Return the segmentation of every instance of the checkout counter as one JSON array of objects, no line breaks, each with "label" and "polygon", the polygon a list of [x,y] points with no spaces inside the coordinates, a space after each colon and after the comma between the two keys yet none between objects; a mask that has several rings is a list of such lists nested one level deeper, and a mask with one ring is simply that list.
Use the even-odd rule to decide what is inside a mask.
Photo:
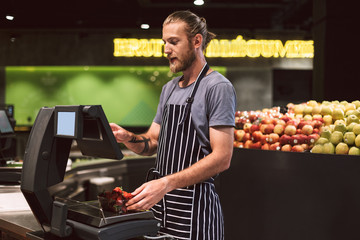
[{"label": "checkout counter", "polygon": [[[25,153],[21,176],[21,185],[10,185],[1,187],[0,214],[0,230],[4,239],[136,239],[143,236],[155,236],[160,226],[153,216],[151,211],[118,214],[101,210],[96,195],[103,190],[110,190],[117,186],[121,186],[129,192],[133,190],[145,181],[147,170],[153,166],[155,158],[151,157],[146,158],[130,157],[123,158],[123,154],[115,140],[101,106],[57,106],[53,108],[41,108],[30,134]],[[74,140],[83,155],[94,157],[85,161],[75,162],[73,167],[67,170],[70,150]]]}]

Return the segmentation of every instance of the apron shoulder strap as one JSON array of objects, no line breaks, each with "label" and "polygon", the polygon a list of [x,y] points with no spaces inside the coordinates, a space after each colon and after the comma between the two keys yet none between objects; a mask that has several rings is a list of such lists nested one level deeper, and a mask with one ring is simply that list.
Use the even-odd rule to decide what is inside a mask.
[{"label": "apron shoulder strap", "polygon": [[179,123],[179,125],[182,125],[185,121],[189,113],[191,108],[191,104],[193,103],[194,99],[194,97],[199,86],[200,82],[205,76],[209,68],[208,64],[206,63],[203,68],[196,81],[195,82],[194,86],[190,95],[187,99],[186,102],[185,111],[181,120]]}]

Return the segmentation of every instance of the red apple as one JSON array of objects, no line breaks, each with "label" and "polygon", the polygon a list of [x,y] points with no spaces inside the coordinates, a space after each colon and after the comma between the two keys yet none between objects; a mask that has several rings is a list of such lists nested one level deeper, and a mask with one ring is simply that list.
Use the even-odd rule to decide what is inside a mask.
[{"label": "red apple", "polygon": [[254,143],[250,144],[250,148],[253,149],[261,149],[262,144],[260,143],[262,142],[252,142]]},{"label": "red apple", "polygon": [[264,144],[268,142],[269,135],[267,134],[264,135],[264,133],[261,137],[261,141],[260,139],[261,144]]},{"label": "red apple", "polygon": [[304,151],[309,149],[309,145],[305,143],[301,144],[302,148],[303,146]]},{"label": "red apple", "polygon": [[281,147],[281,151],[289,151],[290,152],[292,148],[293,147],[289,144],[286,144]]},{"label": "red apple", "polygon": [[286,122],[287,125],[292,125],[296,127],[297,127],[300,121],[297,119],[292,119]]},{"label": "red apple", "polygon": [[307,140],[307,144],[311,145],[315,143],[320,136],[318,135],[320,134],[310,134],[309,136],[308,134]]},{"label": "red apple", "polygon": [[263,124],[268,124],[272,123],[272,122],[271,118],[267,117],[266,117],[262,119],[261,122]]},{"label": "red apple", "polygon": [[252,124],[249,130],[250,133],[252,133],[256,131],[259,131],[260,128],[259,125],[255,124]]},{"label": "red apple", "polygon": [[260,141],[263,134],[259,131],[254,131],[256,132],[253,132],[251,136],[251,140],[254,142],[256,142]]},{"label": "red apple", "polygon": [[242,148],[243,147],[243,143],[238,141],[234,141],[234,147],[237,148]]},{"label": "red apple", "polygon": [[251,134],[247,132],[246,132],[243,137],[242,141],[245,142],[248,140],[251,140]]},{"label": "red apple", "polygon": [[279,134],[277,135],[282,135],[284,131],[285,127],[285,125],[280,124],[276,124],[274,127],[274,128],[273,132]]},{"label": "red apple", "polygon": [[273,143],[278,142],[280,137],[279,136],[277,133],[270,133],[268,138],[268,142],[272,144]]},{"label": "red apple", "polygon": [[290,143],[292,146],[295,145],[299,144],[300,140],[300,136],[297,134],[290,136]]},{"label": "red apple", "polygon": [[291,152],[304,152],[304,148],[300,145],[295,145],[291,148]]},{"label": "red apple", "polygon": [[291,135],[292,135],[296,134],[296,129],[297,129],[295,125],[287,125],[284,130],[284,134]]},{"label": "red apple", "polygon": [[282,145],[289,144],[291,139],[292,138],[288,135],[284,134],[285,135],[282,135],[279,139],[280,144]]},{"label": "red apple", "polygon": [[234,132],[234,136],[235,140],[241,142],[245,134],[245,131],[241,129],[235,129]]},{"label": "red apple", "polygon": [[251,145],[254,143],[250,140],[246,140],[248,141],[245,141],[244,146],[244,148],[250,148],[250,144]]},{"label": "red apple", "polygon": [[303,126],[301,130],[302,134],[309,135],[313,133],[313,129],[314,129],[312,125],[307,124]]},{"label": "red apple", "polygon": [[273,133],[274,128],[274,124],[270,123],[268,124],[267,124],[264,130],[264,133],[267,134]]},{"label": "red apple", "polygon": [[281,149],[280,142],[277,142],[270,145],[270,150],[280,151],[279,150]]},{"label": "red apple", "polygon": [[278,125],[284,125],[285,127],[286,123],[283,119],[278,119],[277,122]]},{"label": "red apple", "polygon": [[252,125],[250,122],[246,122],[243,126],[243,130],[246,132],[250,132],[250,129]]},{"label": "red apple", "polygon": [[261,148],[263,150],[270,150],[270,144],[268,143],[266,143],[262,145]]}]

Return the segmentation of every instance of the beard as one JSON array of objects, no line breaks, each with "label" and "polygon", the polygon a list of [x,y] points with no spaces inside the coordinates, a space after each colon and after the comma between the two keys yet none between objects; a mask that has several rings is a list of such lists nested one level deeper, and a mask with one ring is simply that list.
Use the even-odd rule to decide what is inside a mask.
[{"label": "beard", "polygon": [[189,51],[187,51],[185,55],[182,58],[183,60],[176,58],[176,60],[173,64],[170,59],[170,70],[174,73],[182,72],[189,68],[193,63],[196,57],[194,46],[193,48],[189,43]]}]

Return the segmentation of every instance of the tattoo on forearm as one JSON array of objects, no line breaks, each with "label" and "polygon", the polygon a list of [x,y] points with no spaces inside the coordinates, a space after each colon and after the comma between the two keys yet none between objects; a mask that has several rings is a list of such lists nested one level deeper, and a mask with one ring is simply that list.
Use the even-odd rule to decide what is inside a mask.
[{"label": "tattoo on forearm", "polygon": [[143,139],[141,140],[137,140],[135,135],[129,142],[132,143],[144,143],[144,148],[142,152],[139,153],[142,154],[148,151],[149,149],[149,143],[150,139],[148,138],[143,137],[145,136],[139,136]]}]

